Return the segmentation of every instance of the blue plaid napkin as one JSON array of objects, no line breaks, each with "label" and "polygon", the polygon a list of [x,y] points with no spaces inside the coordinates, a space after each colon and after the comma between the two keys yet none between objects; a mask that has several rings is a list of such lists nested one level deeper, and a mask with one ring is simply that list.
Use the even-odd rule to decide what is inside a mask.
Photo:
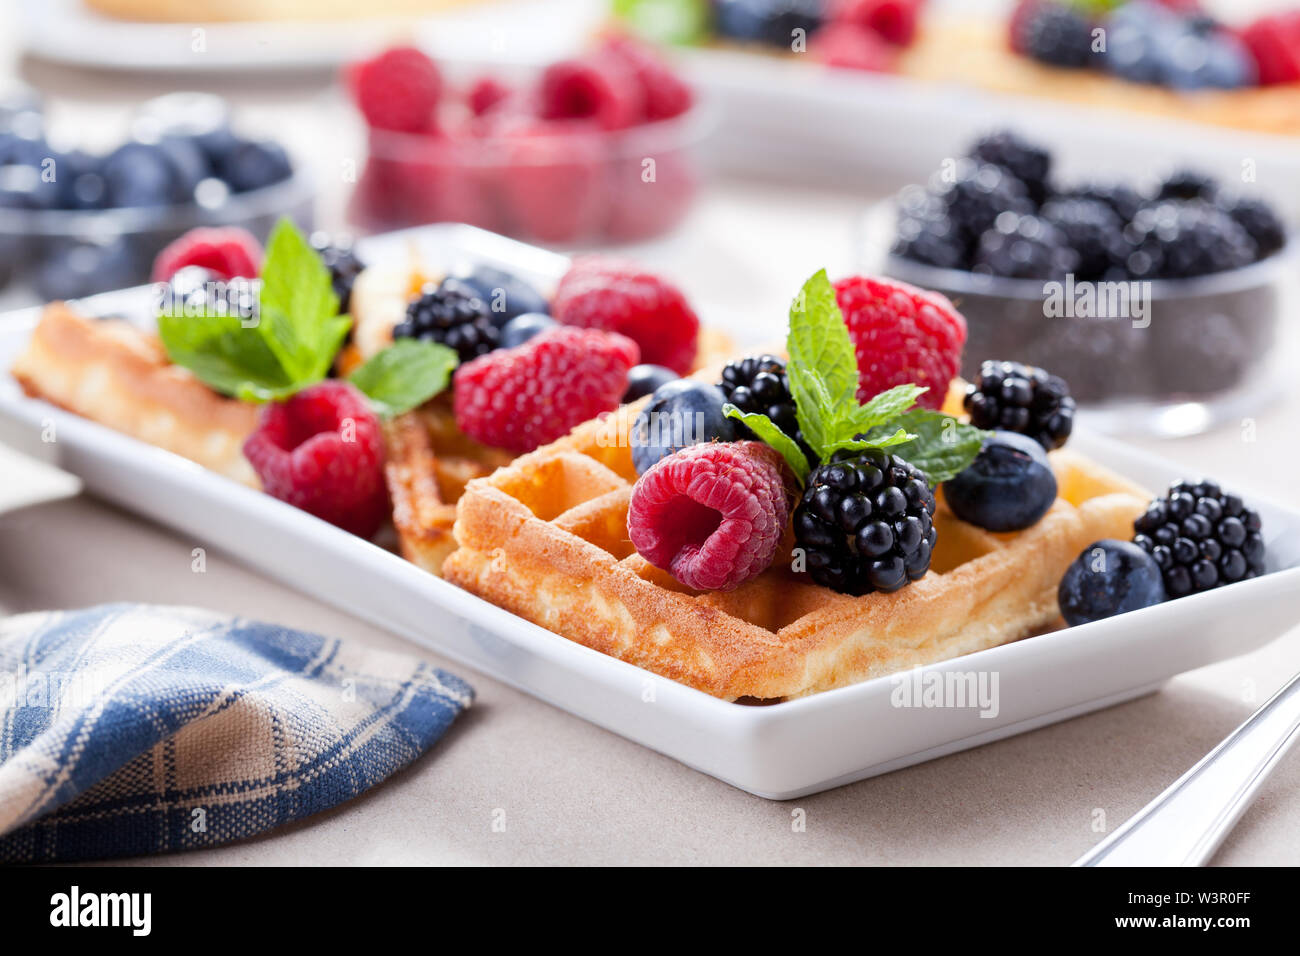
[{"label": "blue plaid napkin", "polygon": [[78,611],[30,613],[0,621],[0,862],[73,861],[210,847],[257,834],[350,800],[412,761],[435,742],[473,698],[473,689],[459,678],[415,659],[350,645],[320,636],[190,608],[111,604]]}]

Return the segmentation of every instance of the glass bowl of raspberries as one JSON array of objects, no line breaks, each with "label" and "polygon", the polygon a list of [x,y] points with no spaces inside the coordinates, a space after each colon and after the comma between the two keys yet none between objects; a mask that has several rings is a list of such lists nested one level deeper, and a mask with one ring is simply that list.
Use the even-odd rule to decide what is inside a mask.
[{"label": "glass bowl of raspberries", "polygon": [[[1050,151],[1005,130],[980,137],[960,158],[948,161],[923,185],[908,186],[892,201],[870,209],[864,224],[862,256],[868,268],[946,295],[958,303],[970,326],[968,355],[1013,354],[1065,377],[1094,428],[1172,436],[1197,433],[1225,420],[1254,414],[1278,393],[1278,346],[1288,330],[1280,318],[1284,299],[1295,291],[1297,243],[1279,213],[1266,201],[1192,169],[1175,169],[1149,185],[1116,181],[1070,181],[1053,175]],[[968,379],[979,370],[963,368]]]},{"label": "glass bowl of raspberries", "polygon": [[349,68],[345,82],[367,125],[369,154],[350,203],[350,217],[362,230],[381,231],[434,222],[462,222],[530,241],[568,245],[641,240],[668,232],[686,216],[698,191],[701,174],[695,148],[712,125],[690,89],[651,46],[630,37],[609,34],[587,53],[552,64],[524,78],[489,75],[457,82],[421,51],[409,47],[393,48]]},{"label": "glass bowl of raspberries", "polygon": [[72,299],[147,282],[155,256],[182,234],[199,227],[237,227],[263,239],[280,216],[287,215],[308,226],[312,221],[315,187],[276,141],[248,136],[232,124],[229,107],[220,97],[197,93],[173,93],[143,103],[132,115],[126,137],[97,154],[60,137],[69,131],[48,124],[41,99],[22,91],[0,98],[0,289],[12,282],[42,300]]}]

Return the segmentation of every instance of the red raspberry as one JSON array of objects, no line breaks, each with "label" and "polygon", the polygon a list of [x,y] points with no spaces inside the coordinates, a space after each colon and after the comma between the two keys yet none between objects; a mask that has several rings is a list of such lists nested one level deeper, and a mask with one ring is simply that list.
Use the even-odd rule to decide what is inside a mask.
[{"label": "red raspberry", "polygon": [[893,386],[910,383],[929,388],[917,401],[922,406],[937,410],[944,403],[950,381],[958,372],[967,331],[965,319],[944,296],[889,279],[854,276],[835,282],[836,296],[855,348],[859,370],[859,401],[864,401]]},{"label": "red raspberry", "polygon": [[576,260],[558,285],[552,304],[552,315],[560,323],[617,332],[632,338],[641,348],[643,362],[665,366],[681,374],[689,373],[695,359],[700,322],[682,293],[666,280],[623,260],[592,256]]},{"label": "red raspberry", "polygon": [[369,126],[376,128],[410,132],[428,131],[436,125],[435,111],[442,91],[441,75],[433,61],[421,51],[412,47],[396,47],[354,66],[349,74],[354,97]]},{"label": "red raspberry", "polygon": [[832,23],[816,33],[813,39],[811,49],[818,60],[830,66],[876,72],[889,72],[894,68],[896,56],[894,49],[875,32],[851,23]]},{"label": "red raspberry", "polygon": [[1242,32],[1241,37],[1257,63],[1260,85],[1267,85],[1300,82],[1300,11],[1289,11],[1258,19]]},{"label": "red raspberry", "polygon": [[760,574],[772,564],[790,515],[790,496],[782,457],[767,444],[749,441],[732,443],[709,443],[690,446],[659,461],[638,480],[632,491],[628,512],[628,530],[631,543],[648,562],[667,571],[686,586],[700,590],[730,590]]},{"label": "red raspberry", "polygon": [[571,328],[557,328],[541,333],[518,347],[496,350],[458,367],[454,377],[454,410],[458,426],[467,435],[483,443],[521,454],[561,437],[578,424],[617,407],[626,388],[628,370],[639,362],[639,350],[634,342],[621,335]]},{"label": "red raspberry", "polygon": [[669,65],[652,46],[633,37],[625,35],[613,35],[604,40],[601,52],[627,64],[632,70],[641,89],[644,104],[643,117],[647,122],[671,118],[686,112],[691,106],[693,99],[690,87],[676,75]]},{"label": "red raspberry", "polygon": [[476,81],[467,93],[467,102],[474,116],[482,116],[500,103],[510,97],[512,91],[507,85],[490,76],[485,76]]},{"label": "red raspberry", "polygon": [[871,30],[890,43],[900,46],[909,46],[915,37],[922,0],[847,0],[837,9],[835,21],[853,24]]},{"label": "red raspberry", "polygon": [[248,230],[236,227],[202,227],[189,230],[160,251],[153,264],[152,277],[153,282],[166,282],[182,268],[193,266],[201,267],[226,280],[238,277],[257,278],[263,253],[260,243]]},{"label": "red raspberry", "polygon": [[515,124],[503,133],[500,141],[504,162],[499,172],[503,214],[514,221],[509,233],[551,243],[565,243],[591,238],[601,227],[610,197],[605,181],[607,158],[598,133],[589,123],[575,121],[544,123],[533,120]]},{"label": "red raspberry", "polygon": [[645,95],[634,71],[624,60],[611,56],[596,55],[556,62],[543,72],[538,92],[541,118],[549,120],[579,119],[591,120],[602,129],[623,129],[636,123],[645,113]]},{"label": "red raspberry", "polygon": [[384,448],[380,425],[363,394],[342,380],[327,380],[297,393],[286,402],[268,404],[263,410],[258,428],[245,441],[244,452],[269,494],[354,534],[371,538],[390,512],[383,470]]}]

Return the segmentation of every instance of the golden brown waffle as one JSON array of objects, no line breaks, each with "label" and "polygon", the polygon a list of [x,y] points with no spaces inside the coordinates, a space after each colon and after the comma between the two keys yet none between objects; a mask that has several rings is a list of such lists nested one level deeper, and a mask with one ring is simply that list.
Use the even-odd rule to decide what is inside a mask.
[{"label": "golden brown waffle", "polygon": [[[469,480],[485,476],[514,459],[510,453],[482,445],[465,436],[456,426],[449,392],[414,411],[394,418],[385,425],[387,481],[401,550],[405,558],[434,574],[440,574],[445,559],[456,546],[452,531],[456,516],[456,506]],[[407,268],[382,270],[366,269],[357,280],[351,296],[356,328],[351,351],[341,357],[341,363],[356,365],[392,342],[392,329],[405,315],[406,305],[432,275]],[[718,365],[735,350],[730,338],[714,329],[702,329],[697,366]]]},{"label": "golden brown waffle", "polygon": [[955,519],[940,497],[934,520],[938,533],[930,574],[896,593],[850,597],[819,586],[793,569],[788,545],[768,571],[731,592],[695,592],[643,560],[627,540],[626,515],[635,474],[626,437],[640,403],[622,408],[604,422],[587,422],[568,436],[466,486],[454,531],[459,548],[447,559],[442,572],[449,581],[564,637],[721,698],[783,699],[802,696],[1006,643],[1060,626],[1056,589],[1067,565],[1091,542],[1106,537],[1126,538],[1150,496],[1121,477],[1066,449],[1052,454],[1061,497],[1033,528],[1014,534],[992,534]]}]

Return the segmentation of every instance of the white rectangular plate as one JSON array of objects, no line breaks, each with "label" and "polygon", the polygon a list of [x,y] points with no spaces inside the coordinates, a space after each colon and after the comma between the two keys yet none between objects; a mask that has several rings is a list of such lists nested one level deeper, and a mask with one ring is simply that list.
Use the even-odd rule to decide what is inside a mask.
[{"label": "white rectangular plate", "polygon": [[[724,702],[559,637],[429,575],[395,555],[271,498],[220,477],[190,462],[24,396],[7,374],[0,381],[0,415],[35,434],[52,423],[58,462],[95,493],[227,551],[281,581],[751,793],[775,799],[801,796],[991,741],[1144,694],[1178,673],[1259,648],[1300,621],[1300,513],[1250,496],[1262,514],[1273,574],[1093,624],[1032,638],[924,668],[921,672],[997,674],[997,713],[982,717],[980,708],[895,706],[900,681],[889,676],[790,702],[758,707]],[[464,226],[435,226],[367,240],[360,252],[369,261],[380,261],[418,244],[423,258],[444,267],[475,260],[502,265],[546,285],[564,268],[564,258]],[[1185,475],[1175,466],[1126,446],[1077,433],[1071,445],[1148,488],[1160,488]],[[9,369],[39,316],[37,309],[0,316],[0,368]],[[146,318],[149,291],[135,288],[86,300],[87,309]]]}]

